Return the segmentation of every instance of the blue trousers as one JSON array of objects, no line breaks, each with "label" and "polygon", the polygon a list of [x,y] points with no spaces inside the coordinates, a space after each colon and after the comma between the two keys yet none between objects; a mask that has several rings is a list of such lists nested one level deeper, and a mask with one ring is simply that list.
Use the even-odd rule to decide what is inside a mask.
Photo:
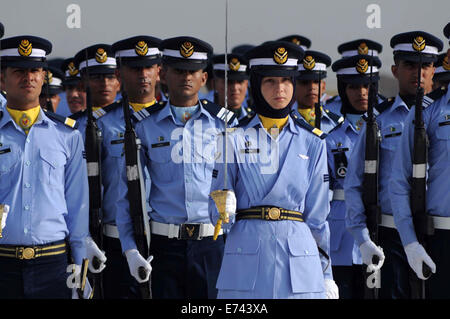
[{"label": "blue trousers", "polygon": [[435,230],[435,234],[428,239],[427,252],[436,265],[436,273],[431,275],[431,276],[426,282],[426,299],[450,299],[450,291],[449,287],[450,279],[450,252],[448,248],[450,241],[450,230]]},{"label": "blue trousers", "polygon": [[405,252],[398,233],[396,229],[394,229],[383,227],[379,227],[379,244],[383,249],[385,256],[385,260],[381,270],[381,288],[379,292],[380,299],[411,299],[410,274],[410,269]]},{"label": "blue trousers", "polygon": [[150,254],[154,256],[152,263],[151,286],[154,299],[215,299],[217,295],[216,283],[222,262],[224,246],[223,236],[219,236],[216,241],[209,237],[198,240],[185,240],[169,239],[166,237],[152,234],[150,246]]},{"label": "blue trousers", "polygon": [[66,282],[69,275],[66,271],[68,264],[68,259],[67,254],[60,254],[60,255],[41,257],[29,260],[22,260],[6,257],[0,257],[0,299],[71,299],[71,289],[69,289]]},{"label": "blue trousers", "polygon": [[122,253],[121,245],[119,239],[103,236],[103,249],[107,257],[106,268],[102,271],[103,281],[103,290],[105,299],[140,299],[141,297],[138,288],[138,283],[130,273],[130,272],[126,258]]},{"label": "blue trousers", "polygon": [[364,288],[363,265],[354,265],[348,266],[332,266],[333,278],[337,285],[339,289],[339,299],[364,299]]}]

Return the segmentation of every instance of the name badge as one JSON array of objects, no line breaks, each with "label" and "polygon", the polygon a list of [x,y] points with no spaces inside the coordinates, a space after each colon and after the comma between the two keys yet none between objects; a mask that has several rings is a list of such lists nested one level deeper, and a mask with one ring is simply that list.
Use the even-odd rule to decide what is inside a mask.
[{"label": "name badge", "polygon": [[170,142],[161,142],[163,143],[159,143],[151,144],[151,147],[154,148],[163,147],[170,146]]},{"label": "name badge", "polygon": [[9,148],[1,150],[0,151],[0,155],[5,154],[11,152],[11,149]]},{"label": "name badge", "polygon": [[259,149],[258,148],[256,149],[250,149],[246,148],[248,149],[241,149],[240,152],[244,154],[252,154],[259,153]]}]

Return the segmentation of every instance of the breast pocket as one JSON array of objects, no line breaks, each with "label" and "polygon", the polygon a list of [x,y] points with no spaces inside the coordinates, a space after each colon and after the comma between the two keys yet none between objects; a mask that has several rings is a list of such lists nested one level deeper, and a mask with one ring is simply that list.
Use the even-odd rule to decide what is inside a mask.
[{"label": "breast pocket", "polygon": [[289,259],[291,282],[293,293],[297,293],[320,292],[324,291],[324,282],[322,268],[317,247],[315,242],[311,236],[308,238],[302,237],[288,237]]},{"label": "breast pocket", "polygon": [[259,260],[260,240],[252,237],[244,238],[241,236],[229,236],[226,242],[222,264],[216,287],[223,290],[232,290],[251,291],[254,289],[258,272],[259,264]]},{"label": "breast pocket", "polygon": [[155,180],[155,182],[169,182],[173,180],[176,176],[175,167],[175,161],[179,162],[180,160],[182,163],[182,156],[178,153],[174,155],[175,157],[173,162],[172,157],[172,147],[168,144],[164,144],[164,146],[152,145],[149,153],[151,164],[151,178]]},{"label": "breast pocket", "polygon": [[[445,121],[440,122],[436,130],[436,138],[438,139],[438,143],[442,145],[443,146],[438,148],[442,150],[447,150],[447,161],[449,161],[450,159],[450,120],[447,120]],[[450,114],[446,116],[450,118]]]},{"label": "breast pocket", "polygon": [[40,157],[39,170],[39,178],[43,183],[54,186],[64,185],[64,166],[66,163],[66,157],[61,151],[49,149],[40,149],[39,152]]},{"label": "breast pocket", "polygon": [[401,124],[394,124],[382,129],[381,132],[382,139],[380,147],[393,152],[396,150],[397,146],[398,143],[402,134],[403,129],[403,125]]},{"label": "breast pocket", "polygon": [[19,156],[17,152],[12,146],[3,145],[0,149],[0,190],[5,190],[10,189],[11,185],[12,185],[13,181],[12,173],[16,165],[19,165]]}]

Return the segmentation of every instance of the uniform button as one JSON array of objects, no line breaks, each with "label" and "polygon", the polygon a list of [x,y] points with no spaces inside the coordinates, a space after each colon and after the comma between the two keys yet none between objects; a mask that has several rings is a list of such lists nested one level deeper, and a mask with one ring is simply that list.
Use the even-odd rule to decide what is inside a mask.
[{"label": "uniform button", "polygon": [[309,254],[309,251],[308,250],[304,250],[305,255],[306,254]]},{"label": "uniform button", "polygon": [[30,139],[27,138],[26,141],[28,143],[30,143]]},{"label": "uniform button", "polygon": [[25,162],[26,166],[30,166],[31,162],[29,160]]},{"label": "uniform button", "polygon": [[28,188],[32,187],[31,186],[31,184],[29,183],[25,183],[25,187]]},{"label": "uniform button", "polygon": [[237,248],[237,252],[240,253],[242,252],[242,249],[241,248]]},{"label": "uniform button", "polygon": [[190,203],[187,203],[186,206],[189,207],[190,207]]},{"label": "uniform button", "polygon": [[26,227],[24,230],[25,235],[26,234],[28,233],[28,229]]},{"label": "uniform button", "polygon": [[29,205],[25,205],[24,208],[25,210],[29,210],[30,209]]}]

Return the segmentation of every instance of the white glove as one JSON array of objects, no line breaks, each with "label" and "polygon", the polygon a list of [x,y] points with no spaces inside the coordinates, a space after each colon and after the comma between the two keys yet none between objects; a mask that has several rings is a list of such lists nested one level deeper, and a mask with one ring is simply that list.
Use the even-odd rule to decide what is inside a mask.
[{"label": "white glove", "polygon": [[236,214],[236,210],[237,202],[235,194],[233,191],[228,191],[226,194],[225,211],[229,216],[230,217],[234,216]]},{"label": "white glove", "polygon": [[[143,283],[149,280],[150,275],[152,270],[150,263],[152,261],[153,257],[154,256],[149,256],[147,260],[144,259],[137,250],[138,249],[132,249],[125,251],[125,252],[131,275],[136,279],[138,283]],[[146,276],[143,280],[139,275],[139,270],[140,266],[144,268],[146,273]]]},{"label": "white glove", "polygon": [[[385,259],[385,254],[384,256],[383,250],[380,246],[376,246],[371,240],[369,240],[360,245],[360,247],[361,255],[363,263],[367,265],[368,267],[368,271],[372,272],[375,271],[380,270],[383,264]],[[379,260],[378,264],[373,264],[373,256],[378,256]]]},{"label": "white glove", "polygon": [[9,209],[9,205],[4,204],[3,207],[3,213],[1,223],[1,229],[3,229],[6,225],[6,220],[8,215]]},{"label": "white glove", "polygon": [[339,290],[334,280],[329,279],[325,279],[324,282],[325,282],[326,298],[327,299],[339,299]]},{"label": "white glove", "polygon": [[[85,287],[83,293],[82,299],[92,299],[93,295],[93,290],[89,282],[88,278],[86,278],[86,282]],[[75,287],[73,288],[72,289],[72,299],[80,299],[78,293],[78,289],[79,288]],[[81,266],[76,264],[75,267],[74,272],[75,274],[79,274],[81,276]],[[80,276],[80,280],[81,280],[81,277]],[[81,282],[80,281],[80,285],[81,285]]]},{"label": "white glove", "polygon": [[[86,245],[87,253],[87,257],[89,260],[89,264],[88,268],[91,273],[99,273],[106,267],[105,263],[107,259],[103,250],[102,252],[90,236],[87,236],[85,241]],[[94,269],[93,260],[95,256],[100,262],[100,265],[98,269]]]},{"label": "white glove", "polygon": [[423,263],[427,264],[431,268],[432,273],[436,273],[436,265],[430,257],[426,252],[422,245],[415,241],[405,246],[404,248],[407,258],[409,264],[416,274],[420,279],[424,280],[428,279],[423,276],[423,270],[422,272]]}]

